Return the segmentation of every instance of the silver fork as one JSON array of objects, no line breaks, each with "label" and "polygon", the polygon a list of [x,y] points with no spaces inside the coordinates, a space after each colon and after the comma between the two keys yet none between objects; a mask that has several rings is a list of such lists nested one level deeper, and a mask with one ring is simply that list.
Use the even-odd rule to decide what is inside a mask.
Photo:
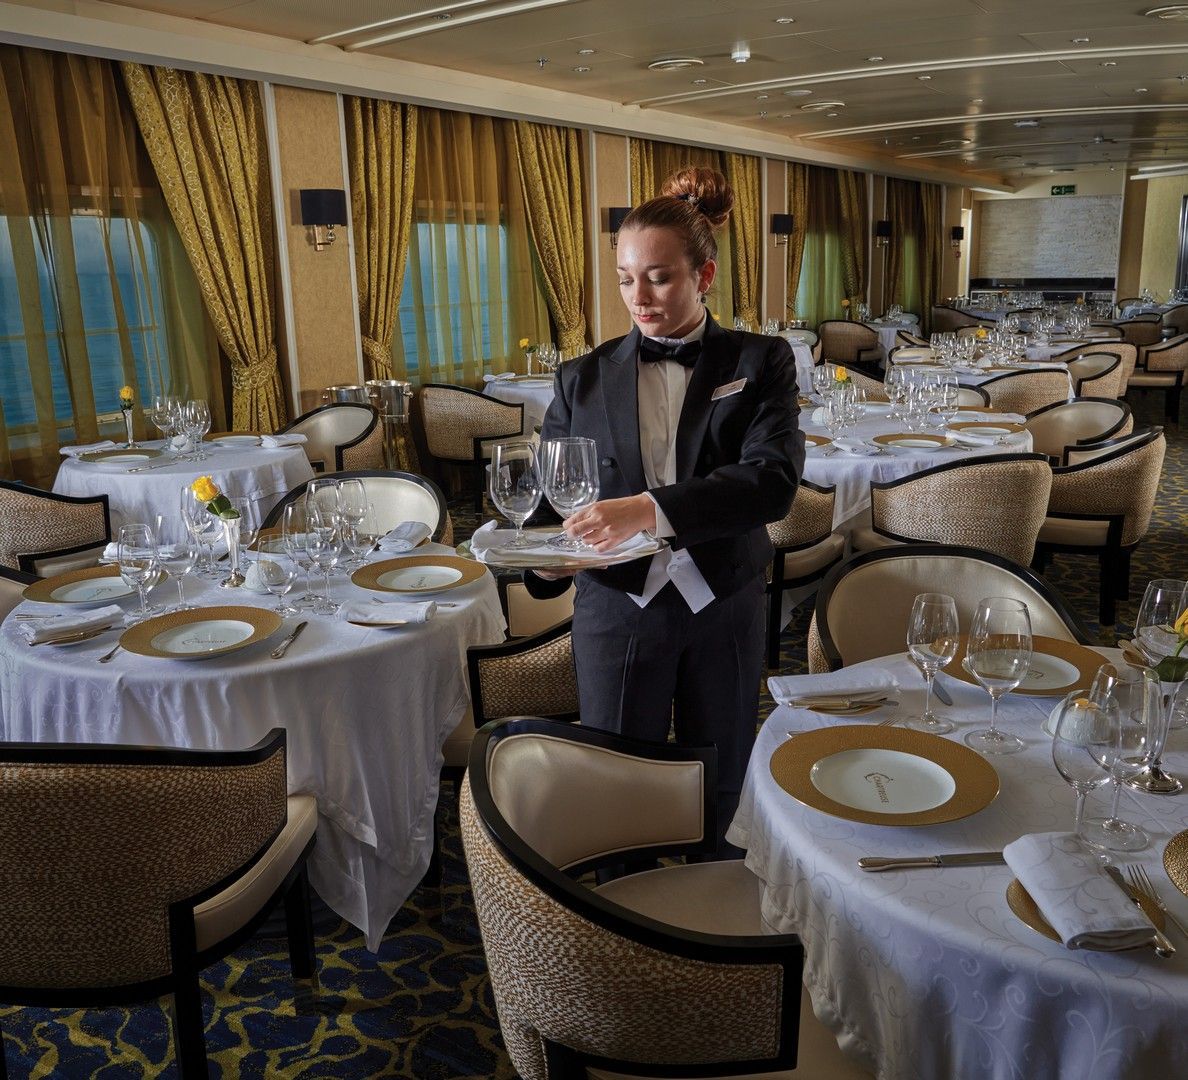
[{"label": "silver fork", "polygon": [[112,660],[121,647],[121,643],[117,643],[108,653],[98,659],[98,663],[107,663]]},{"label": "silver fork", "polygon": [[1182,935],[1188,938],[1188,930],[1166,906],[1150,878],[1145,868],[1139,864],[1132,864],[1126,867],[1126,873],[1136,891],[1141,892],[1149,896],[1162,913],[1171,921]]},{"label": "silver fork", "polygon": [[890,727],[894,726],[899,722],[900,718],[899,716],[893,716],[879,722],[876,726],[885,727]]}]

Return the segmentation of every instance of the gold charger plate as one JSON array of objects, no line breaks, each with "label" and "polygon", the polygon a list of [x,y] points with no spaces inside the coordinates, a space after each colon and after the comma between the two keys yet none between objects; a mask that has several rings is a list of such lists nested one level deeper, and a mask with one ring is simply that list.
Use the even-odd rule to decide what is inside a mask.
[{"label": "gold charger plate", "polygon": [[[465,586],[481,578],[487,571],[486,566],[474,560],[448,555],[408,555],[372,563],[357,570],[351,576],[352,583],[371,591],[403,594],[435,593]],[[380,581],[390,575],[398,575],[397,580]],[[437,574],[430,573],[430,568],[441,568]],[[426,568],[418,574],[416,568]]]},{"label": "gold charger plate", "polygon": [[258,439],[262,437],[259,432],[240,430],[231,430],[233,431],[213,432],[209,433],[204,437],[203,441],[210,442],[219,439],[229,437],[253,437]]},{"label": "gold charger plate", "polygon": [[[1033,636],[1033,664],[1030,675],[1012,693],[1032,697],[1063,697],[1069,690],[1079,686],[1089,687],[1097,671],[1107,661],[1100,654],[1078,643],[1042,636]],[[1075,676],[1071,671],[1067,682],[1046,687],[1027,687],[1028,678],[1035,680],[1042,677],[1035,666],[1035,654],[1052,658],[1075,669]],[[976,679],[963,666],[968,638],[962,634],[959,638],[958,650],[953,660],[942,671],[969,685],[980,686]]]},{"label": "gold charger plate", "polygon": [[[778,785],[800,803],[835,817],[866,824],[907,827],[936,824],[965,818],[987,807],[999,793],[999,776],[988,760],[964,745],[931,734],[898,727],[861,724],[816,729],[793,735],[771,755],[770,770]],[[907,757],[929,762],[952,780],[952,794],[942,802],[915,811],[891,812],[866,809],[833,799],[814,783],[814,772],[819,764],[837,756],[858,751],[888,751],[879,767],[862,777],[877,800],[889,804],[896,777],[885,770],[899,771],[895,761],[908,766]]]},{"label": "gold charger plate", "polygon": [[[1043,915],[1033,899],[1021,883],[1016,879],[1012,879],[1006,890],[1006,897],[1009,908],[1025,925],[1047,938],[1057,942],[1061,941],[1060,937]],[[1165,917],[1151,898],[1140,893],[1141,909],[1159,931],[1163,931],[1165,927]],[[1151,943],[1147,940],[1135,948],[1149,948]],[[1092,951],[1117,951],[1115,950],[1088,950]]]},{"label": "gold charger plate", "polygon": [[1188,829],[1179,833],[1171,839],[1165,848],[1163,856],[1163,864],[1168,877],[1181,893],[1188,897]]},{"label": "gold charger plate", "polygon": [[951,423],[947,425],[950,430],[968,432],[975,434],[991,429],[996,432],[1003,432],[1014,434],[1025,430],[1024,425],[1015,422],[1005,421],[1000,422],[986,421],[965,421]]},{"label": "gold charger plate", "polygon": [[[135,593],[135,588],[129,586],[120,578],[118,565],[105,565],[72,571],[49,578],[41,579],[27,586],[22,593],[23,599],[45,603],[78,604],[105,604]],[[102,578],[115,578],[109,591],[104,594],[84,600],[69,600],[54,595],[61,587]]]},{"label": "gold charger plate", "polygon": [[[269,609],[244,606],[216,606],[169,613],[145,620],[126,630],[120,637],[120,645],[128,652],[149,657],[178,660],[201,660],[237,651],[270,637],[282,626],[283,620],[279,614]],[[205,642],[198,638],[186,639],[184,627],[218,623],[238,625],[244,629],[214,634]]]},{"label": "gold charger plate", "polygon": [[817,447],[829,445],[832,443],[832,439],[821,435],[805,433],[806,446]]},{"label": "gold charger plate", "polygon": [[920,450],[926,448],[915,444],[923,442],[937,449],[953,445],[953,440],[947,436],[928,434],[894,433],[874,436],[871,441],[879,445],[889,447],[903,446],[907,448]]},{"label": "gold charger plate", "polygon": [[112,449],[91,451],[77,456],[77,460],[95,463],[104,461],[125,459],[140,460],[149,460],[163,456],[161,450],[148,448],[138,448],[136,449]]}]

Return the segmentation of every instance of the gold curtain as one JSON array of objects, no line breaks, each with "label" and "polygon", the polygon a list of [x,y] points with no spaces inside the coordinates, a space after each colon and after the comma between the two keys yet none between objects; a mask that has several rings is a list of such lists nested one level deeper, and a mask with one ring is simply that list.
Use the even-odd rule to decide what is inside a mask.
[{"label": "gold curtain", "polygon": [[787,319],[803,318],[797,307],[797,300],[808,225],[808,177],[811,166],[797,162],[788,162],[788,203],[793,222],[793,230],[789,238],[786,255],[787,263],[786,314]]},{"label": "gold curtain", "polygon": [[541,273],[541,285],[557,330],[559,347],[564,350],[583,349],[586,343],[586,323],[584,309],[585,252],[583,190],[579,137],[577,130],[525,121],[513,121],[512,133],[530,232]]},{"label": "gold curtain", "polygon": [[852,304],[865,299],[868,285],[867,264],[867,245],[870,232],[866,174],[840,168],[837,172],[838,193],[840,213],[843,286]]},{"label": "gold curtain", "polygon": [[922,183],[920,188],[921,210],[920,256],[920,314],[922,326],[925,333],[932,331],[930,322],[932,307],[940,300],[942,267],[946,249],[943,224],[943,188],[938,184]]},{"label": "gold curtain", "polygon": [[487,365],[492,372],[525,371],[525,358],[517,343],[521,337],[534,342],[548,341],[551,334],[546,301],[538,285],[510,121],[423,107],[418,109],[417,159],[413,220],[400,311],[401,332],[393,335],[393,367],[423,381],[441,381],[478,385]]},{"label": "gold curtain", "polygon": [[729,222],[732,249],[734,257],[733,292],[735,314],[751,325],[753,329],[759,330],[760,247],[762,232],[760,217],[760,159],[754,156],[731,153],[725,153],[725,174],[735,193],[736,201]]},{"label": "gold curtain", "polygon": [[795,217],[793,236],[790,240],[788,303],[798,317],[814,326],[825,320],[841,318],[846,313],[841,301],[848,299],[852,304],[866,296],[866,233],[868,226],[865,175],[857,172],[793,163],[789,173],[789,202]]},{"label": "gold curtain", "polygon": [[286,411],[277,355],[274,310],[274,236],[266,145],[258,83],[251,81],[125,62],[120,65],[144,141],[201,288],[207,309],[231,367],[233,425],[236,429],[274,431],[285,423]]},{"label": "gold curtain", "polygon": [[408,253],[413,203],[417,129],[417,106],[387,100],[345,97],[345,115],[362,348],[369,379],[392,379],[392,344]]},{"label": "gold curtain", "polygon": [[928,332],[931,306],[935,301],[940,279],[941,237],[941,190],[939,186],[914,181],[887,178],[887,202],[889,219],[892,224],[892,235],[889,247],[888,274],[891,302],[900,304],[907,311],[920,313],[923,331]]},{"label": "gold curtain", "polygon": [[142,409],[157,393],[209,399],[214,422],[225,427],[217,355],[192,272],[178,253],[178,242],[115,65],[107,60],[12,46],[0,46],[0,459],[3,473],[49,487],[60,460],[58,444],[124,436],[117,391],[127,383],[135,390],[134,429],[138,437],[148,436]]}]

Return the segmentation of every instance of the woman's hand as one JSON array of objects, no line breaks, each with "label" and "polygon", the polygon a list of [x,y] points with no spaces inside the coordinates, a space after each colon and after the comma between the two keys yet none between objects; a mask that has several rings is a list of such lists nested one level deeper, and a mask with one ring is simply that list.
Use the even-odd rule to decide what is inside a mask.
[{"label": "woman's hand", "polygon": [[646,493],[633,496],[599,501],[573,514],[562,523],[568,535],[582,540],[599,552],[610,550],[640,532],[656,529],[656,508],[651,498]]}]

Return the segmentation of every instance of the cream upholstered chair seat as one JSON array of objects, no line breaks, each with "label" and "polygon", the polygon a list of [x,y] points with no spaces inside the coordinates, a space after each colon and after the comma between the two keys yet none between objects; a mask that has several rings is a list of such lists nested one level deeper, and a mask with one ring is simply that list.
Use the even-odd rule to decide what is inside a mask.
[{"label": "cream upholstered chair seat", "polygon": [[960,310],[948,306],[934,305],[931,310],[931,320],[930,324],[933,332],[957,332],[960,328],[969,326],[978,327],[984,325],[981,320]]},{"label": "cream upholstered chair seat", "polygon": [[957,402],[959,407],[989,407],[990,401],[988,393],[979,386],[968,386],[959,384],[957,388]]},{"label": "cream upholstered chair seat", "polygon": [[523,638],[536,635],[572,618],[576,591],[573,586],[558,596],[540,600],[530,595],[522,580],[503,575],[496,579],[507,627],[508,638]]},{"label": "cream upholstered chair seat", "polygon": [[1188,333],[1141,350],[1139,364],[1129,381],[1129,386],[1141,389],[1163,389],[1165,393],[1165,416],[1169,422],[1178,422],[1181,395],[1188,363]]},{"label": "cream upholstered chair seat", "polygon": [[809,637],[810,671],[820,672],[903,651],[903,635],[915,596],[923,592],[939,592],[954,596],[962,628],[968,628],[979,600],[988,596],[1014,597],[1028,604],[1034,634],[1088,643],[1089,635],[1056,592],[1029,568],[984,550],[948,545],[915,544],[856,554],[831,570],[818,591]]},{"label": "cream upholstered chair seat", "polygon": [[999,411],[1027,415],[1046,405],[1070,399],[1070,379],[1066,371],[1062,368],[1050,371],[1029,369],[1007,373],[993,377],[980,384],[989,396],[990,406]]},{"label": "cream upholstered chair seat", "polygon": [[0,480],[0,566],[46,577],[97,565],[99,556],[111,538],[108,495],[84,497],[66,496],[32,487],[16,481]]},{"label": "cream upholstered chair seat", "polygon": [[1034,450],[1045,455],[1058,464],[1064,464],[1067,449],[1083,443],[1097,442],[1130,433],[1133,426],[1130,406],[1114,397],[1101,398],[1075,398],[1040,408],[1026,418],[1024,425],[1031,434]]},{"label": "cream upholstered chair seat", "polygon": [[1122,361],[1118,356],[1108,353],[1092,351],[1083,353],[1068,362],[1068,370],[1072,380],[1074,397],[1119,398],[1124,390]]},{"label": "cream upholstered chair seat", "polygon": [[319,472],[332,473],[348,469],[383,468],[383,434],[377,410],[371,405],[352,402],[341,402],[323,405],[304,414],[282,429],[283,433],[306,435],[306,441],[303,448],[314,469]]},{"label": "cream upholstered chair seat", "polygon": [[730,1064],[748,1062],[771,1071],[744,1076],[838,1078],[857,1076],[829,1036],[806,1041],[799,1029],[817,1023],[782,988],[799,984],[804,951],[795,935],[760,934],[759,884],[742,863],[691,863],[617,880],[596,890],[581,884],[576,875],[632,853],[642,857],[695,855],[708,849],[715,834],[714,809],[706,784],[714,749],[637,742],[595,730],[562,726],[535,718],[487,724],[476,737],[462,797],[462,835],[502,1033],[514,1066],[523,1080],[596,1076],[635,1077],[661,1064],[705,1075],[733,1075]]}]

